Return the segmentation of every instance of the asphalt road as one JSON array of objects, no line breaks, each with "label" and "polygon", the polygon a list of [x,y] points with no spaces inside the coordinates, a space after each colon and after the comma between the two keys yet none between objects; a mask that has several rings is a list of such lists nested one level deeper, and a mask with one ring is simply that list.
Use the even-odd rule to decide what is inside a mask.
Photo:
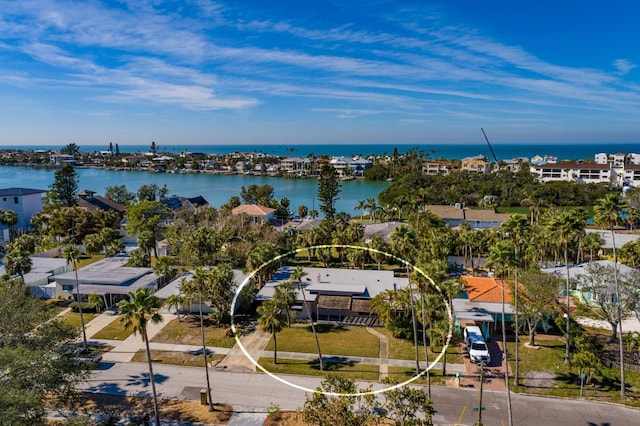
[{"label": "asphalt road", "polygon": [[[604,426],[635,426],[640,424],[640,410],[619,406],[585,401],[537,397],[512,394],[514,425],[523,426],[563,425]],[[307,392],[282,383],[265,374],[237,373],[213,370],[210,377],[213,388],[214,401],[230,403],[235,410],[264,411],[272,404],[277,404],[283,409],[295,409],[303,406]],[[87,391],[113,394],[150,395],[149,377],[145,363],[101,363],[91,380],[81,387]],[[442,387],[432,387],[432,395],[437,413],[433,421],[439,425],[473,425],[478,419],[478,411],[479,391],[472,389],[461,389]],[[154,370],[159,396],[169,398],[198,399],[200,389],[205,386],[204,370],[200,368],[154,364]],[[506,393],[501,392],[484,391],[482,418],[484,425],[507,425]],[[299,386],[314,389],[320,384],[321,379],[295,376],[282,376]]]}]

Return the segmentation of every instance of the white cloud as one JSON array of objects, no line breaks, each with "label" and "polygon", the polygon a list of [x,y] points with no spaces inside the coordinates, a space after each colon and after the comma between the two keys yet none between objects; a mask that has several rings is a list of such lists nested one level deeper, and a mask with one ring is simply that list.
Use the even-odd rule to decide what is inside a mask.
[{"label": "white cloud", "polygon": [[613,62],[614,67],[618,70],[618,74],[622,75],[626,75],[627,74],[633,69],[637,67],[637,65],[626,59],[618,59]]}]

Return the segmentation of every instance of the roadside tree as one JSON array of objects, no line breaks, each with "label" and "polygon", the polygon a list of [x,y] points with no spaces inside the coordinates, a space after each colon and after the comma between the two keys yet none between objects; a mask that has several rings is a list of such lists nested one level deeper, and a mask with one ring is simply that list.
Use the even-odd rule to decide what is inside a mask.
[{"label": "roadside tree", "polygon": [[[0,280],[0,373],[0,423],[4,425],[37,425],[46,423],[46,404],[50,403],[62,405],[65,401],[72,401],[77,395],[75,386],[89,377],[89,365],[79,365],[69,357],[59,356],[62,349],[74,343],[78,333],[74,328],[58,320],[42,323],[46,310],[42,301],[32,297],[25,291],[24,282],[3,277]],[[34,329],[35,323],[40,325]]]},{"label": "roadside tree", "polygon": [[[339,376],[330,372],[318,388],[318,392],[307,394],[303,410],[304,422],[309,425],[328,426],[340,425],[347,426],[360,426],[381,424],[382,419],[378,413],[382,407],[374,395],[370,392],[371,388],[359,390],[353,379]],[[359,392],[365,394],[359,398],[353,395]]]},{"label": "roadside tree", "polygon": [[277,364],[277,333],[281,331],[283,327],[282,308],[274,299],[263,302],[257,309],[258,316],[258,323],[264,331],[272,335],[274,343],[274,351],[273,360],[274,364]]},{"label": "roadside tree", "polygon": [[[554,275],[541,272],[538,270],[527,270],[522,273],[518,284],[519,288],[518,298],[519,314],[523,319],[527,327],[529,336],[528,345],[534,348],[535,344],[535,335],[536,327],[542,322],[546,321],[551,315],[562,284],[562,280]],[[511,286],[515,288],[515,283]]]},{"label": "roadside tree", "polygon": [[80,255],[80,252],[77,246],[73,245],[67,245],[62,252],[63,256],[66,260],[67,264],[72,264],[75,275],[76,287],[76,296],[78,304],[79,313],[84,347],[86,349],[88,348],[85,325],[83,313],[82,308],[82,294],[80,288],[80,282],[78,278],[77,266],[77,262]]},{"label": "roadside tree", "polygon": [[118,304],[120,321],[125,329],[131,329],[135,335],[139,333],[145,345],[145,349],[149,372],[150,381],[152,389],[153,406],[154,410],[156,425],[161,425],[160,421],[157,397],[157,395],[147,332],[148,323],[159,324],[162,320],[162,316],[157,312],[162,306],[161,300],[152,294],[151,289],[147,288],[139,288],[135,292],[129,293],[129,300],[121,300]]},{"label": "roadside tree", "polygon": [[622,311],[623,311],[620,286],[618,274],[617,257],[614,228],[621,220],[621,215],[626,206],[620,200],[618,194],[608,194],[597,202],[594,208],[594,221],[600,225],[605,226],[609,229],[612,242],[613,259],[614,263],[613,274],[615,300],[619,331],[618,339],[619,343],[620,367],[620,381],[621,379],[620,393],[623,398],[625,397],[624,349],[624,337],[622,325]]}]

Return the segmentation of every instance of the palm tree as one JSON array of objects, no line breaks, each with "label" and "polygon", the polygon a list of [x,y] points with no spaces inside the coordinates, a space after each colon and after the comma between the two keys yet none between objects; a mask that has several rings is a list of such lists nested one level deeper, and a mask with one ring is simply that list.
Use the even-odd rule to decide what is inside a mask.
[{"label": "palm tree", "polygon": [[277,333],[281,331],[283,327],[281,311],[281,307],[273,299],[264,302],[262,305],[257,308],[257,312],[260,316],[258,319],[258,323],[264,331],[268,332],[273,336],[274,344],[274,364],[277,364]]},{"label": "palm tree", "polygon": [[203,303],[203,296],[205,288],[210,284],[211,280],[210,271],[200,266],[194,270],[193,281],[197,286],[199,297],[199,312],[201,335],[203,359],[204,363],[207,386],[207,391],[209,406],[209,411],[214,411],[208,367],[206,343],[205,339],[202,307]]},{"label": "palm tree", "polygon": [[0,224],[7,225],[9,232],[9,241],[13,241],[15,232],[14,228],[17,223],[19,218],[17,213],[12,210],[0,210]]},{"label": "palm tree", "polygon": [[75,273],[76,289],[76,295],[78,306],[83,337],[83,341],[85,349],[88,348],[85,325],[84,320],[82,308],[82,301],[80,289],[80,285],[78,277],[77,268],[77,260],[80,254],[78,247],[74,245],[67,245],[63,251],[63,255],[66,260],[67,266],[70,262],[72,265]]},{"label": "palm tree", "polygon": [[617,309],[617,315],[619,330],[620,377],[621,384],[620,393],[623,398],[625,397],[624,351],[622,320],[622,310],[620,300],[620,293],[618,276],[617,255],[615,240],[614,226],[619,222],[621,213],[625,207],[620,201],[618,196],[614,194],[607,194],[605,197],[599,200],[597,205],[594,206],[594,220],[597,224],[607,226],[610,231],[612,241],[612,245],[614,265],[614,273],[615,293]]},{"label": "palm tree", "polygon": [[293,283],[289,281],[285,281],[277,286],[275,288],[274,294],[272,300],[281,310],[285,310],[286,314],[287,326],[289,329],[291,326],[291,307],[295,304],[296,298]]},{"label": "palm tree", "polygon": [[29,272],[32,267],[32,260],[27,251],[18,247],[14,247],[6,253],[4,260],[5,272],[11,275],[19,274],[24,284],[24,274]]},{"label": "palm tree", "polygon": [[571,298],[570,291],[570,281],[568,255],[569,247],[569,243],[575,234],[583,232],[584,228],[583,221],[570,210],[565,210],[560,212],[556,216],[551,217],[547,225],[552,234],[556,236],[564,250],[564,261],[566,273],[566,277],[565,281],[566,287],[566,324],[565,365],[571,365],[570,352],[570,302]]},{"label": "palm tree", "polygon": [[172,294],[165,300],[164,305],[168,310],[175,309],[178,320],[181,322],[180,310],[184,306],[186,302],[186,298],[184,295],[176,294]]},{"label": "palm tree", "polygon": [[370,218],[370,222],[374,221],[377,210],[377,206],[376,202],[374,198],[371,198],[366,200],[365,208],[367,208],[368,209]]},{"label": "palm tree", "polygon": [[524,244],[526,235],[529,228],[529,222],[525,216],[521,215],[511,215],[506,221],[501,224],[501,228],[505,231],[509,240],[513,243],[514,247],[514,281],[515,279],[514,296],[515,338],[515,360],[514,383],[515,387],[519,385],[519,328],[518,301],[518,290],[519,286],[518,281],[519,263],[521,263],[520,254],[520,246]]},{"label": "palm tree", "polygon": [[307,274],[302,267],[298,266],[294,270],[291,275],[291,280],[298,283],[299,290],[302,295],[303,299],[303,303],[307,311],[313,335],[315,339],[318,352],[319,360],[319,367],[322,372],[324,369],[324,363],[322,357],[320,346],[314,323],[314,320],[311,313],[302,284],[302,278]]},{"label": "palm tree", "polygon": [[93,306],[97,312],[101,312],[102,310],[105,306],[105,302],[102,296],[98,295],[95,291],[88,296],[88,300],[89,304]]},{"label": "palm tree", "polygon": [[410,273],[410,266],[409,259],[415,246],[415,237],[411,229],[404,225],[397,227],[391,236],[395,251],[401,256],[405,263],[408,282],[408,286],[412,321],[412,326],[415,352],[416,368],[416,374],[419,374],[420,369],[419,362],[419,355],[417,329],[417,320],[415,310],[415,305],[413,297],[412,285],[412,281]]},{"label": "palm tree", "polygon": [[513,425],[513,420],[510,394],[509,377],[509,369],[507,357],[506,324],[505,326],[505,287],[504,276],[509,265],[513,263],[514,255],[514,248],[511,242],[507,241],[499,241],[490,249],[488,259],[489,263],[497,266],[496,271],[501,277],[501,304],[502,302],[501,319],[503,348],[505,367],[505,384],[507,392],[507,400],[509,420],[509,425]]},{"label": "palm tree", "polygon": [[149,321],[154,324],[158,324],[162,321],[162,317],[158,312],[162,305],[161,299],[153,295],[150,288],[139,288],[134,292],[129,292],[129,300],[121,300],[118,304],[120,321],[125,329],[132,329],[134,334],[140,333],[142,339],[145,344],[145,348],[149,371],[151,384],[156,425],[160,425],[160,421],[155,383],[147,332],[147,325]]},{"label": "palm tree", "polygon": [[357,211],[358,209],[360,212],[360,219],[363,220],[364,211],[367,206],[367,201],[365,200],[359,200],[357,206],[353,209]]}]

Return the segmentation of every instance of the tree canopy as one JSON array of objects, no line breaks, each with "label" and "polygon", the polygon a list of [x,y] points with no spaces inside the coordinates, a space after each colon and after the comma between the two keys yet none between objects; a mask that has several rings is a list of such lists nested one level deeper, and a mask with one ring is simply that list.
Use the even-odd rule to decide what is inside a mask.
[{"label": "tree canopy", "polygon": [[77,198],[78,184],[78,176],[72,165],[66,165],[55,171],[54,177],[54,181],[50,186],[49,199],[56,204],[61,204],[70,207],[74,205]]}]

